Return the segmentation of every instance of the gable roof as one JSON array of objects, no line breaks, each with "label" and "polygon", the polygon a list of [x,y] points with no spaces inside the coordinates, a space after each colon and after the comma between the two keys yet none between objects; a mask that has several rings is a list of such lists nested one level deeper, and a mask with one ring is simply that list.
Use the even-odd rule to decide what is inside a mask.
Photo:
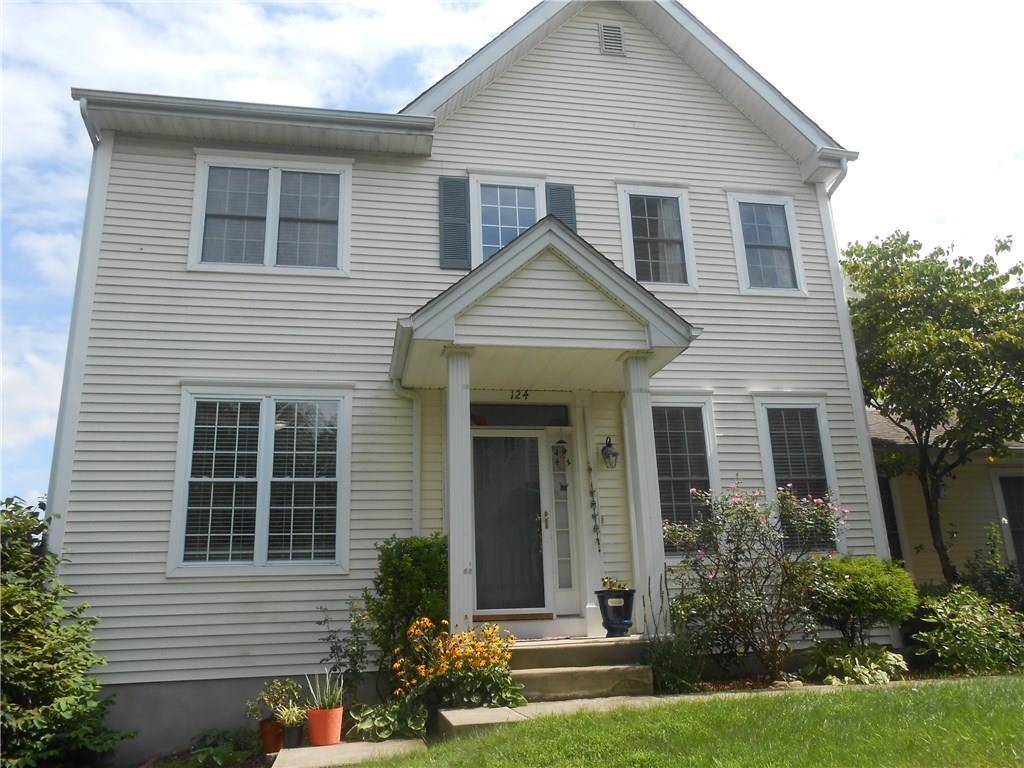
[{"label": "gable roof", "polygon": [[[844,148],[686,9],[674,0],[648,0],[644,2],[619,2],[620,6],[644,25],[725,98],[799,163],[804,180],[810,182],[825,181],[842,175],[846,163],[857,158],[858,153]],[[507,70],[552,32],[589,5],[589,1],[544,0],[401,110],[399,114],[433,116],[440,122]]]},{"label": "gable roof", "polygon": [[554,216],[547,215],[481,265],[429,301],[408,317],[399,320],[396,329],[391,366],[391,378],[401,379],[410,343],[415,340],[454,343],[458,317],[544,252],[553,252],[587,282],[647,328],[649,349],[666,351],[673,358],[704,330],[691,324]]}]

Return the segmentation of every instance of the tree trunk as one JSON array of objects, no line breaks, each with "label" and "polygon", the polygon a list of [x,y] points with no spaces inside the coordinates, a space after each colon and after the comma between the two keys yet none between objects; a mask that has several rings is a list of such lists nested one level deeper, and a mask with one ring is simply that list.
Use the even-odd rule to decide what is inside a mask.
[{"label": "tree trunk", "polygon": [[925,507],[933,546],[938,556],[944,579],[951,584],[959,580],[959,576],[956,566],[952,563],[942,530],[939,503],[940,483],[931,481],[925,478],[920,478],[925,503]]}]

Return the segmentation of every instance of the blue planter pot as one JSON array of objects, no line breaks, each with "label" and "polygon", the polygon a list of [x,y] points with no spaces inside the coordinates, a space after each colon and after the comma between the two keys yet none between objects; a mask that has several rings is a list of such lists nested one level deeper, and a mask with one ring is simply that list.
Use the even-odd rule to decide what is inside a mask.
[{"label": "blue planter pot", "polygon": [[597,590],[595,593],[598,599],[602,617],[602,623],[607,632],[606,637],[624,637],[628,635],[633,623],[632,617],[635,593],[634,589],[610,589],[606,590]]}]

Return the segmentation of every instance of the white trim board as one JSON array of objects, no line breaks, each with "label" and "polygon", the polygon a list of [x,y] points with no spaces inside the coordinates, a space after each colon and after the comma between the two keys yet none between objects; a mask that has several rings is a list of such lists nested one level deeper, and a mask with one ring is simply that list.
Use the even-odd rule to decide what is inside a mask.
[{"label": "white trim board", "polygon": [[47,546],[51,552],[61,554],[69,509],[72,464],[84,382],[85,363],[98,268],[114,140],[114,132],[102,131],[94,150],[81,240],[79,260],[66,355],[59,413],[55,437],[46,512],[52,518]]}]

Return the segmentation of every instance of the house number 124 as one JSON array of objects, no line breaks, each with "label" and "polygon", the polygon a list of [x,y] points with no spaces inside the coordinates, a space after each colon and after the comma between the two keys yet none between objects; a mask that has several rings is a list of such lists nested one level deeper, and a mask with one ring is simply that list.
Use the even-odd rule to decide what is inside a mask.
[{"label": "house number 124", "polygon": [[510,400],[519,400],[523,401],[528,400],[529,396],[529,390],[521,389],[510,390]]}]

